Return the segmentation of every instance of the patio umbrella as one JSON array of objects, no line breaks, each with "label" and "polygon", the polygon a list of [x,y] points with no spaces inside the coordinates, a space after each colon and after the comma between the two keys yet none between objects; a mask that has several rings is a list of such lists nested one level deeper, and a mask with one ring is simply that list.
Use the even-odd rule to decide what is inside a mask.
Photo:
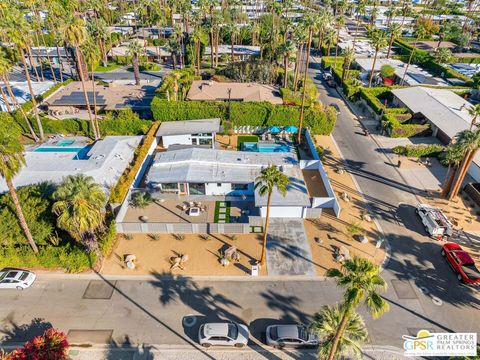
[{"label": "patio umbrella", "polygon": [[286,126],[284,129],[285,132],[290,133],[296,133],[298,132],[298,128],[296,126],[292,126],[293,125],[289,126]]},{"label": "patio umbrella", "polygon": [[275,126],[271,126],[268,130],[270,133],[275,134],[280,133],[281,129],[279,127]]}]

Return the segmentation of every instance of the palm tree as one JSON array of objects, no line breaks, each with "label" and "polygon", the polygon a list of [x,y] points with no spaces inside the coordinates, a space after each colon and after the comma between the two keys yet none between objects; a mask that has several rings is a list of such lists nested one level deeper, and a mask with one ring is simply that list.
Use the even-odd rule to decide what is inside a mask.
[{"label": "palm tree", "polygon": [[333,28],[329,28],[326,32],[324,36],[324,41],[327,45],[327,51],[325,55],[328,56],[330,56],[330,51],[333,44],[334,46],[334,44],[336,40],[336,32]]},{"label": "palm tree", "polygon": [[296,56],[295,67],[294,82],[293,87],[293,91],[296,92],[297,90],[298,79],[300,71],[303,51],[308,39],[308,29],[303,22],[300,22],[294,29],[293,37],[295,42],[298,44],[298,48]]},{"label": "palm tree", "polygon": [[342,15],[338,15],[335,19],[336,36],[335,43],[335,50],[334,67],[335,69],[337,62],[338,52],[340,36],[340,29],[344,27],[345,25],[345,17]]},{"label": "palm tree", "polygon": [[465,130],[456,135],[455,142],[463,151],[463,158],[461,163],[456,172],[454,180],[451,188],[447,198],[448,200],[452,200],[458,193],[468,170],[473,160],[477,153],[480,146],[480,129],[476,129],[474,130]]},{"label": "palm tree", "polygon": [[369,80],[369,85],[367,86],[371,87],[372,82],[375,71],[375,67],[377,59],[378,53],[379,51],[387,46],[388,42],[386,35],[386,33],[382,31],[374,31],[371,35],[371,43],[375,50],[374,58],[373,61],[372,68]]},{"label": "palm tree", "polygon": [[354,257],[351,259],[345,260],[340,270],[333,267],[327,271],[327,277],[335,278],[338,286],[344,289],[344,301],[342,318],[332,343],[329,355],[327,360],[333,360],[338,346],[352,312],[359,306],[360,302],[364,302],[371,315],[375,318],[379,317],[389,310],[389,305],[381,296],[379,291],[386,289],[387,285],[384,279],[379,275],[379,267],[373,264],[370,260],[358,257]]},{"label": "palm tree", "polygon": [[[329,306],[325,304],[320,311],[314,315],[313,320],[308,329],[318,336],[320,343],[317,355],[319,359],[323,359],[327,358],[331,350],[332,344],[335,337],[343,316],[343,308],[338,305]],[[362,356],[361,345],[368,337],[368,332],[361,316],[355,312],[351,312],[348,317],[344,332],[339,340],[335,356],[347,356],[351,354],[358,358]]]},{"label": "palm tree", "polygon": [[92,177],[80,174],[68,176],[52,195],[54,202],[52,207],[52,211],[57,217],[57,226],[66,231],[77,241],[83,245],[88,253],[95,253],[98,259],[102,260],[102,255],[100,251],[97,239],[95,234],[104,226],[106,196],[101,187],[96,183]]},{"label": "palm tree", "polygon": [[348,74],[351,65],[355,59],[355,54],[352,48],[348,47],[343,50],[342,54],[344,59],[342,66],[342,84],[345,80],[345,76],[346,77],[348,78]]},{"label": "palm tree", "polygon": [[292,56],[295,52],[296,47],[292,40],[286,40],[288,41],[284,42],[280,48],[280,50],[283,56],[284,72],[283,87],[286,88],[288,87],[288,75],[289,61]]},{"label": "palm tree", "polygon": [[24,70],[29,91],[31,98],[34,113],[39,133],[39,136],[42,141],[44,140],[44,132],[37,106],[36,97],[32,85],[29,70],[25,58],[27,56],[31,41],[27,23],[22,13],[21,13],[13,8],[9,13],[10,16],[6,19],[7,24],[6,27],[6,35],[10,42],[14,43],[19,53]]},{"label": "palm tree", "polygon": [[408,62],[405,68],[405,71],[402,78],[400,85],[404,86],[404,81],[409,67],[412,61],[413,57],[413,56],[416,51],[417,44],[420,39],[425,37],[426,33],[426,31],[424,27],[423,26],[419,26],[416,31],[416,38],[414,42],[412,50],[411,50]]},{"label": "palm tree", "polygon": [[85,28],[85,24],[83,20],[78,18],[74,18],[65,28],[63,34],[64,39],[65,43],[70,45],[74,47],[75,51],[78,72],[82,85],[87,111],[92,128],[95,140],[97,140],[99,137],[97,133],[95,123],[92,115],[88,96],[85,82],[83,58],[81,47],[87,39],[87,33]]},{"label": "palm tree", "polygon": [[470,124],[470,128],[468,129],[472,130],[473,126],[476,125],[477,121],[477,119],[480,115],[480,104],[476,104],[476,105],[471,106],[468,110],[469,115],[472,116],[472,120]]},{"label": "palm tree", "polygon": [[140,76],[139,63],[139,59],[144,53],[144,49],[140,44],[139,42],[135,40],[131,40],[128,44],[127,54],[132,58],[132,65],[134,74],[135,82],[136,86],[140,85]]},{"label": "palm tree", "polygon": [[259,195],[263,196],[267,195],[267,205],[265,223],[263,241],[262,252],[259,264],[263,266],[266,260],[266,248],[268,231],[271,199],[272,192],[276,189],[282,196],[286,196],[287,188],[290,182],[288,176],[281,172],[276,165],[270,165],[261,171],[261,175],[256,178],[254,188],[258,190]]},{"label": "palm tree", "polygon": [[82,47],[82,48],[87,66],[89,63],[91,70],[91,77],[93,97],[94,121],[94,125],[96,128],[97,137],[101,137],[99,125],[97,117],[97,99],[95,89],[95,68],[102,57],[101,52],[97,45],[92,38],[89,38]]},{"label": "palm tree", "polygon": [[452,143],[446,148],[444,160],[448,165],[448,168],[446,177],[442,186],[442,191],[440,197],[445,198],[449,193],[453,183],[454,177],[458,168],[464,157],[464,149],[457,144]]},{"label": "palm tree", "polygon": [[25,165],[24,148],[17,137],[9,131],[10,129],[2,128],[0,132],[0,176],[5,179],[12,201],[14,205],[17,218],[22,229],[32,249],[36,253],[38,253],[38,248],[33,238],[27,223],[13,183],[13,179],[20,171],[23,165]]},{"label": "palm tree", "polygon": [[434,54],[434,58],[437,63],[441,64],[445,64],[450,62],[453,58],[453,56],[451,50],[447,48],[441,47],[442,48],[437,48],[435,53]]},{"label": "palm tree", "polygon": [[299,117],[299,122],[297,140],[298,144],[302,143],[301,142],[301,137],[302,131],[305,101],[307,85],[307,80],[309,64],[310,53],[311,49],[312,37],[313,34],[316,30],[318,26],[318,19],[309,13],[302,18],[303,22],[304,20],[305,25],[308,29],[308,36],[306,57],[305,68],[303,83],[302,100],[301,105],[301,109]]},{"label": "palm tree", "polygon": [[193,31],[190,36],[195,45],[195,60],[196,64],[195,75],[200,75],[201,67],[201,45],[204,41],[205,37],[205,34],[202,27],[200,25],[196,25]]},{"label": "palm tree", "polygon": [[388,59],[390,55],[391,49],[393,45],[394,40],[399,37],[402,33],[402,25],[397,23],[393,23],[388,27],[389,41],[388,48],[386,58]]}]

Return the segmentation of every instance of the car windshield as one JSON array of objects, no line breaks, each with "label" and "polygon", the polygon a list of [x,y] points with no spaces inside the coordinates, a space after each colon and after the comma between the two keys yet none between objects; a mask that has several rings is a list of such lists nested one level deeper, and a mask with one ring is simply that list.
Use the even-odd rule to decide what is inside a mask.
[{"label": "car windshield", "polygon": [[228,337],[232,339],[236,339],[238,336],[238,329],[236,325],[234,324],[228,324]]},{"label": "car windshield", "polygon": [[308,339],[308,334],[305,328],[300,326],[298,326],[299,338],[299,339],[307,341]]},{"label": "car windshield", "polygon": [[16,271],[11,271],[7,273],[6,278],[15,278],[17,276],[18,272]]},{"label": "car windshield", "polygon": [[23,272],[19,279],[22,281],[23,281],[28,277],[28,273],[27,272]]},{"label": "car windshield", "polygon": [[465,264],[461,266],[464,272],[470,279],[475,280],[480,279],[480,271],[476,268],[475,264]]},{"label": "car windshield", "polygon": [[270,335],[271,339],[275,340],[278,339],[278,331],[277,333],[278,328],[275,326],[270,329]]}]

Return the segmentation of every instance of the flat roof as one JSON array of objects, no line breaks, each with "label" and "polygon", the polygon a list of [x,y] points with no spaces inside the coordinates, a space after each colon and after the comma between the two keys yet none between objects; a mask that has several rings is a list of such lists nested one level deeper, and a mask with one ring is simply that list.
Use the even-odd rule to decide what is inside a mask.
[{"label": "flat roof", "polygon": [[[272,192],[271,204],[275,206],[305,206],[310,205],[310,200],[305,182],[296,155],[292,152],[277,153],[271,152],[248,152],[193,148],[157,153],[149,170],[146,177],[146,183],[175,183],[179,182],[194,183],[252,183],[260,174],[262,169],[272,164],[277,165],[291,180],[285,197],[277,191]],[[255,192],[255,206],[266,206],[267,196],[260,196]]]},{"label": "flat roof", "polygon": [[[83,174],[93,177],[102,187],[107,194],[111,186],[115,185],[121,175],[132,159],[135,150],[143,136],[108,136],[92,144],[90,139],[83,137],[69,137],[52,139],[39,146],[30,146],[26,148],[25,157],[26,165],[14,179],[14,186],[19,187],[44,182],[60,183],[64,177],[70,175]],[[80,149],[87,152],[88,157],[77,159],[76,155]],[[4,180],[0,178],[0,192],[6,192],[7,188]],[[74,141],[67,145],[62,145],[68,141]],[[61,149],[57,151],[51,151],[55,149]]]},{"label": "flat roof", "polygon": [[216,133],[220,131],[220,118],[213,118],[211,119],[185,120],[186,121],[170,121],[162,122],[156,134],[158,136],[182,135],[186,134],[209,133]]}]

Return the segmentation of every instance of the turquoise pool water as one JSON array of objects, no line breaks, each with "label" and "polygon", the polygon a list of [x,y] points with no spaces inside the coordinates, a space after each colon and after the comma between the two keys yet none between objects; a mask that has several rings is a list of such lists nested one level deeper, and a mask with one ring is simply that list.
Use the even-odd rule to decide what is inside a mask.
[{"label": "turquoise pool water", "polygon": [[74,143],[75,141],[76,140],[68,139],[63,139],[65,140],[61,140],[57,142],[56,146],[60,146],[63,147],[68,146]]},{"label": "turquoise pool water", "polygon": [[64,147],[52,147],[54,146],[46,147],[39,147],[32,151],[37,152],[44,152],[48,153],[52,152],[61,153],[75,153],[74,158],[74,159],[79,160],[87,160],[88,158],[87,154],[92,147],[92,145],[88,145],[84,147],[69,147],[65,144]]},{"label": "turquoise pool water", "polygon": [[289,152],[291,148],[287,145],[281,144],[261,144],[253,142],[246,142],[242,144],[242,150],[244,151],[257,152]]}]

